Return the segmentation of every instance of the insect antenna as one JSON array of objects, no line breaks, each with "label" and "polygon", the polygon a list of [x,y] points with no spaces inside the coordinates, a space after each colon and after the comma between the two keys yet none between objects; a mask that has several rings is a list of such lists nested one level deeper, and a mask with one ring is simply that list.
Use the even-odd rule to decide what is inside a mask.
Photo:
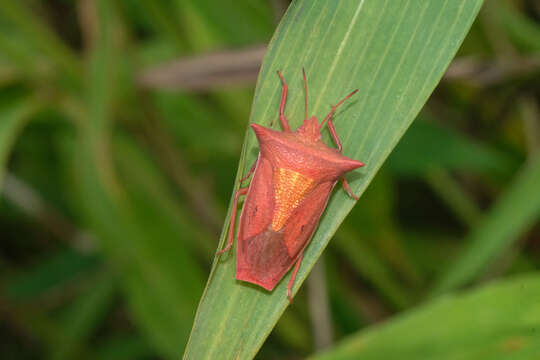
[{"label": "insect antenna", "polygon": [[337,108],[341,105],[348,99],[354,95],[358,90],[359,89],[357,89],[353,91],[343,99],[337,103],[338,104],[332,106],[332,108],[328,114],[321,123],[321,127],[323,126],[326,121],[330,119]]},{"label": "insect antenna", "polygon": [[305,100],[305,110],[304,123],[307,119],[307,81],[305,72],[304,68],[302,68],[303,80],[304,80]]}]

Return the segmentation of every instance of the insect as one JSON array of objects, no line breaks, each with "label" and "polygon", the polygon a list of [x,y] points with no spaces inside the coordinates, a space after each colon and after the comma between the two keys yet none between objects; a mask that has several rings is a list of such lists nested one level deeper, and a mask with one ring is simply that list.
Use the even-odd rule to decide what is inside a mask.
[{"label": "insect", "polygon": [[[239,189],[235,194],[226,247],[218,253],[220,255],[228,251],[233,243],[238,201],[240,196],[247,195],[240,216],[237,246],[236,279],[252,283],[271,291],[290,269],[294,265],[293,272],[288,284],[287,297],[292,301],[291,292],[304,252],[316,228],[333,189],[337,182],[341,179],[345,192],[358,201],[357,195],[353,194],[344,176],[347,172],[363,166],[363,163],[341,155],[342,147],[332,120],[332,116],[338,107],[357,92],[357,89],[333,106],[328,114],[321,123],[313,116],[307,119],[307,82],[304,69],[302,69],[304,83],[305,103],[304,121],[300,127],[292,132],[284,112],[288,91],[288,87],[280,71],[277,72],[282,84],[282,88],[279,117],[283,131],[278,131],[255,124],[250,125],[254,131],[259,144],[260,151],[256,161],[241,182],[254,175],[249,187]],[[325,122],[338,149],[327,146],[321,139],[321,129]]]}]

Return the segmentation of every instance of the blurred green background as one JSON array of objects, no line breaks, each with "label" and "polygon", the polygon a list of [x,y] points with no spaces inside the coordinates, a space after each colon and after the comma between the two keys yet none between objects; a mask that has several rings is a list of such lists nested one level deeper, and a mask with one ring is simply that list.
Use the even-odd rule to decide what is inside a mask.
[{"label": "blurred green background", "polygon": [[[2,359],[173,359],[182,354],[213,257],[229,201],[249,114],[257,72],[267,42],[288,5],[287,0],[240,0],[233,2],[202,0],[47,0],[0,0],[0,313],[0,351]],[[261,359],[302,359],[380,321],[388,320],[434,296],[461,287],[537,270],[540,260],[540,4],[533,0],[487,0],[458,54],[425,107],[333,239],[320,262],[259,353]]]}]

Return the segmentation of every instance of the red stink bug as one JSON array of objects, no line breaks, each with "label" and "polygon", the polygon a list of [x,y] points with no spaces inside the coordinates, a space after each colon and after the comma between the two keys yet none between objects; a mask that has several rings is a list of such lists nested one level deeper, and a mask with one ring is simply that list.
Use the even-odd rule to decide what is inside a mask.
[{"label": "red stink bug", "polygon": [[[279,116],[283,131],[278,131],[255,124],[250,124],[256,135],[260,150],[258,158],[242,181],[254,175],[249,187],[239,189],[235,194],[229,229],[227,245],[219,254],[229,250],[233,242],[238,200],[240,196],[247,195],[241,212],[238,234],[236,272],[236,279],[252,283],[271,291],[295,263],[294,269],[288,285],[288,296],[291,301],[291,291],[304,251],[314,232],[331,193],[338,180],[342,180],[344,188],[351,197],[358,199],[351,191],[344,177],[346,173],[365,164],[341,155],[342,147],[331,119],[336,108],[358,91],[355,90],[331,108],[329,113],[320,124],[315,116],[307,118],[307,80],[303,69],[305,100],[305,114],[303,124],[293,132],[284,113],[288,87],[280,71],[278,73],[282,83],[282,91]],[[321,128],[326,123],[338,149],[329,147],[321,140]]]}]

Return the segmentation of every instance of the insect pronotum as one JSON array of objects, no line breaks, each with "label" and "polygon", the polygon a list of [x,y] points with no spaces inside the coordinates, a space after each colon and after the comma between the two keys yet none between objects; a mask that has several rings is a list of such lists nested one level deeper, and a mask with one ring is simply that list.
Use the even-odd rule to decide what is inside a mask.
[{"label": "insect pronotum", "polygon": [[[239,189],[235,194],[230,222],[227,245],[219,254],[227,252],[233,243],[238,201],[240,196],[246,195],[239,222],[237,248],[236,279],[256,284],[271,291],[290,269],[294,265],[293,272],[288,284],[287,297],[292,301],[291,290],[305,250],[318,224],[321,215],[325,208],[332,191],[338,180],[342,181],[345,192],[358,201],[357,195],[353,194],[343,175],[365,164],[342,155],[342,146],[331,118],[337,108],[358,91],[355,90],[333,106],[321,123],[313,116],[307,119],[307,80],[303,69],[305,101],[304,121],[300,127],[292,132],[284,111],[287,97],[288,87],[279,69],[278,75],[282,83],[282,88],[279,117],[283,131],[278,131],[255,124],[250,124],[256,135],[260,150],[258,158],[241,182],[254,175],[249,187]],[[331,148],[322,141],[321,128],[326,123],[337,148]]]}]

